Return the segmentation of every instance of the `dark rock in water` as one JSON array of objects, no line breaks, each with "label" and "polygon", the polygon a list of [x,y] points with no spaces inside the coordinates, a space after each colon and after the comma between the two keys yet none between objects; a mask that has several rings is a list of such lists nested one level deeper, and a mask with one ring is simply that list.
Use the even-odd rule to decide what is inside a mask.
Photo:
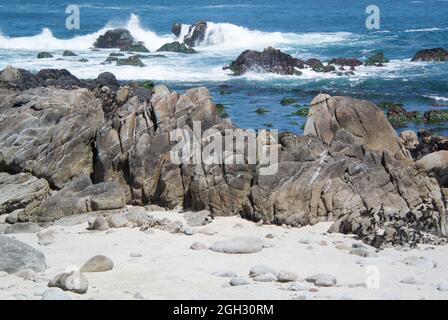
[{"label": "dark rock in water", "polygon": [[111,53],[110,52],[109,57],[122,57],[126,55],[123,53]]},{"label": "dark rock in water", "polygon": [[30,72],[26,70],[22,69],[18,69],[8,65],[5,69],[0,72],[0,88],[6,88],[24,90],[29,89],[38,85],[38,83],[34,75]]},{"label": "dark rock in water", "polygon": [[368,58],[368,59],[365,64],[367,66],[381,66],[384,64],[389,62],[389,59],[385,58],[384,53],[380,51],[381,52],[379,52]]},{"label": "dark rock in water", "polygon": [[0,235],[0,270],[12,274],[26,269],[30,269],[36,272],[41,272],[45,271],[46,267],[45,257],[43,253],[24,243],[8,237]]},{"label": "dark rock in water", "polygon": [[74,52],[70,50],[66,50],[63,52],[63,56],[65,57],[70,56],[76,56],[78,55],[74,53]]},{"label": "dark rock in water", "polygon": [[321,63],[320,64],[316,63],[312,68],[313,71],[320,73],[335,72],[336,70],[336,68],[334,66],[330,65],[326,65],[326,66]]},{"label": "dark rock in water", "polygon": [[89,60],[85,58],[80,58],[82,59],[78,60],[78,62],[85,63],[89,61]]},{"label": "dark rock in water", "polygon": [[124,50],[133,46],[134,42],[134,39],[131,34],[127,29],[119,28],[121,29],[116,29],[108,31],[103,35],[99,36],[94,45],[95,48],[118,48]]},{"label": "dark rock in water", "polygon": [[177,22],[173,24],[171,31],[175,36],[176,34],[176,37],[179,37],[181,33],[182,28],[182,24]]},{"label": "dark rock in water", "polygon": [[237,59],[230,64],[229,69],[233,71],[235,75],[241,75],[249,71],[275,73],[283,75],[292,75],[297,74],[299,70],[304,68],[305,62],[291,56],[271,47],[269,47],[260,52],[249,50],[244,51]]},{"label": "dark rock in water", "polygon": [[101,63],[104,64],[110,64],[114,62],[117,62],[119,58],[111,56],[110,56],[103,62]]},{"label": "dark rock in water", "polygon": [[190,47],[183,43],[180,43],[176,41],[176,42],[169,43],[165,44],[160,48],[156,51],[159,52],[174,52],[179,53],[192,54],[196,53],[196,51]]},{"label": "dark rock in water", "polygon": [[151,52],[142,44],[144,43],[136,43],[138,44],[134,44],[128,47],[121,48],[122,51],[135,52],[146,53]]},{"label": "dark rock in water", "polygon": [[443,48],[435,48],[431,49],[425,49],[418,51],[411,61],[415,62],[416,61],[447,61],[448,59],[448,50]]},{"label": "dark rock in water", "polygon": [[448,122],[448,110],[432,110],[424,113],[423,117],[426,122],[429,123],[439,123]]},{"label": "dark rock in water", "polygon": [[37,57],[38,59],[53,58],[53,55],[51,53],[47,52],[41,52],[37,54]]},{"label": "dark rock in water", "polygon": [[43,86],[53,86],[61,88],[65,88],[68,89],[76,86],[80,86],[81,81],[71,74],[68,70],[64,69],[43,69],[36,74],[36,80]]},{"label": "dark rock in water", "polygon": [[130,56],[130,57],[123,59],[118,59],[117,62],[117,66],[134,66],[143,67],[146,65],[136,56]]},{"label": "dark rock in water", "polygon": [[188,35],[186,35],[184,39],[184,43],[191,47],[200,46],[205,39],[207,28],[207,23],[202,21],[190,26]]},{"label": "dark rock in water", "polygon": [[363,63],[359,60],[355,58],[332,58],[328,63],[328,65],[347,66],[353,69],[356,67],[363,65]]},{"label": "dark rock in water", "polygon": [[313,58],[306,60],[306,64],[311,68],[315,68],[313,67],[318,66],[323,65],[322,61],[318,59],[314,58]]}]

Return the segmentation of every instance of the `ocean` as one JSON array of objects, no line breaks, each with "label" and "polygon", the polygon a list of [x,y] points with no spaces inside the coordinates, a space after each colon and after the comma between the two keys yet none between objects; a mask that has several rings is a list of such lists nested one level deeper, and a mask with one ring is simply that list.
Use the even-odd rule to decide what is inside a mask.
[{"label": "ocean", "polygon": [[[138,0],[125,1],[109,0],[67,2],[58,0],[33,1],[17,0],[13,2],[0,0],[0,70],[9,65],[36,72],[43,68],[65,68],[80,78],[94,78],[103,71],[113,72],[119,80],[152,80],[157,84],[163,84],[180,91],[193,86],[207,86],[216,102],[224,105],[229,116],[236,125],[246,128],[270,128],[301,133],[306,117],[293,114],[298,105],[307,106],[317,93],[326,92],[332,95],[348,95],[378,103],[387,101],[403,103],[408,111],[448,110],[448,63],[410,62],[415,53],[422,48],[448,47],[448,0],[398,0],[394,1],[380,0],[306,0],[296,1],[202,0],[188,3],[184,1]],[[261,50],[268,46],[272,46],[303,60],[313,57],[326,60],[336,57],[355,57],[362,60],[381,49],[391,61],[383,67],[359,67],[353,76],[317,73],[307,70],[300,76],[284,76],[269,74],[249,73],[237,78],[224,68],[245,49]],[[198,21],[208,21],[209,30],[205,43],[197,48],[198,54],[188,55],[165,53],[166,57],[145,60],[146,67],[117,66],[101,64],[113,50],[91,51],[94,41],[107,30],[118,27],[125,27],[152,52],[165,43],[177,40],[170,30],[173,22],[192,24]],[[80,30],[66,29],[66,8],[69,4],[80,6]],[[380,30],[366,29],[366,7],[372,4],[380,7]],[[409,124],[399,129],[437,128],[440,134],[448,134],[447,122],[429,125],[422,122]],[[80,57],[61,57],[66,48],[89,60],[85,63],[78,62]],[[39,51],[50,51],[55,57],[50,59],[35,59]],[[296,105],[282,106],[280,102],[285,97],[297,99]],[[254,111],[262,107],[269,112],[261,114]]]}]

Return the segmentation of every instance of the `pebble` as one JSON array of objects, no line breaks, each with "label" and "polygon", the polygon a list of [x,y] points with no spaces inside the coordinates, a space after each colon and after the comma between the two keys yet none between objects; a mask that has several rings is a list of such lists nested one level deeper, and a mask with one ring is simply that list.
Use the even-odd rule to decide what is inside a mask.
[{"label": "pebble", "polygon": [[136,294],[135,292],[134,298],[138,300],[147,300],[147,299],[141,292],[137,292]]},{"label": "pebble", "polygon": [[438,290],[443,292],[447,292],[448,290],[448,281],[444,281],[444,282],[439,283],[437,287]]},{"label": "pebble", "polygon": [[296,281],[298,277],[297,276],[295,273],[288,271],[281,271],[277,273],[278,282],[292,282]]},{"label": "pebble", "polygon": [[249,272],[249,276],[251,277],[255,277],[264,275],[269,274],[274,274],[274,276],[277,272],[273,269],[265,265],[259,264],[261,265],[256,265],[251,268]]},{"label": "pebble", "polygon": [[190,247],[190,249],[195,250],[204,250],[209,248],[204,244],[200,242],[197,242],[193,243]]},{"label": "pebble", "polygon": [[308,290],[308,287],[303,284],[295,282],[293,283],[291,283],[287,289],[287,290],[292,291],[304,291]]},{"label": "pebble", "polygon": [[265,275],[255,276],[253,280],[257,282],[275,282],[279,279],[274,275],[272,274],[263,274]]},{"label": "pebble", "polygon": [[130,257],[134,258],[138,258],[144,256],[142,254],[138,253],[132,253],[131,252]]},{"label": "pebble", "polygon": [[401,280],[400,279],[400,283],[414,285],[421,285],[425,283],[423,282],[418,280],[413,277],[407,277],[405,278]]},{"label": "pebble", "polygon": [[319,287],[328,287],[335,286],[337,282],[336,278],[333,276],[329,274],[317,274],[310,277],[306,278],[306,281],[314,284]]},{"label": "pebble", "polygon": [[267,233],[269,234],[266,234],[265,238],[269,239],[273,239],[274,237],[275,236],[271,233]]},{"label": "pebble", "polygon": [[355,255],[362,257],[377,257],[377,254],[367,249],[362,247],[357,247],[359,248],[354,248],[350,250],[350,254]]},{"label": "pebble", "polygon": [[114,265],[113,261],[109,258],[103,255],[98,255],[93,257],[86,262],[84,264],[80,269],[81,272],[88,273],[100,272],[104,272],[112,270]]},{"label": "pebble", "polygon": [[38,244],[42,246],[47,246],[53,244],[55,241],[55,231],[51,230],[47,230],[49,231],[45,231],[37,233],[38,240]]},{"label": "pebble", "polygon": [[231,286],[239,286],[248,285],[250,283],[248,279],[240,277],[235,277],[231,279],[229,283],[230,283]]},{"label": "pebble", "polygon": [[200,230],[199,229],[199,233],[211,236],[216,235],[218,232],[215,228],[211,226],[206,226],[208,227],[205,227]]}]

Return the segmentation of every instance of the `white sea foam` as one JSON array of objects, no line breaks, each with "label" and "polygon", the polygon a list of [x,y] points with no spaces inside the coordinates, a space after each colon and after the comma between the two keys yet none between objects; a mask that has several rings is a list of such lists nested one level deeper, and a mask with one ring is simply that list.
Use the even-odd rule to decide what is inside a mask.
[{"label": "white sea foam", "polygon": [[437,95],[426,95],[423,97],[425,97],[438,101],[448,101],[448,97],[445,97]]},{"label": "white sea foam", "polygon": [[434,27],[432,28],[428,28],[414,29],[410,29],[403,31],[407,33],[420,32],[432,32],[448,30],[445,28],[440,28]]}]

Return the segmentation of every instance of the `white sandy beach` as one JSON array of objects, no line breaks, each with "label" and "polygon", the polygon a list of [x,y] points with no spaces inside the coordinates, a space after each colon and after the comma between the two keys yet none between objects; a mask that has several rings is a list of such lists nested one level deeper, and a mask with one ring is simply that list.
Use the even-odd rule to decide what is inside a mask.
[{"label": "white sandy beach", "polygon": [[[438,285],[448,279],[448,247],[420,246],[416,249],[388,249],[378,252],[376,257],[363,258],[349,253],[352,243],[360,243],[351,236],[324,233],[332,223],[323,223],[298,229],[275,226],[260,226],[237,217],[218,217],[206,226],[196,227],[197,231],[204,229],[211,235],[197,232],[192,235],[174,234],[157,229],[146,233],[136,228],[120,228],[103,232],[87,231],[87,223],[71,226],[53,226],[48,228],[56,232],[55,243],[48,246],[39,246],[36,234],[18,234],[8,235],[33,246],[45,254],[48,267],[43,274],[31,274],[28,281],[17,275],[0,275],[0,299],[40,299],[47,286],[48,281],[71,266],[82,266],[86,260],[96,255],[105,255],[114,261],[114,269],[107,272],[85,274],[89,282],[88,292],[82,295],[66,292],[74,299],[241,299],[448,299],[448,292],[438,290]],[[229,254],[214,252],[210,250],[193,250],[189,247],[197,241],[209,246],[220,240],[226,240],[238,236],[253,236],[265,239],[273,246],[267,246],[257,253],[247,254]],[[270,267],[277,271],[291,271],[299,277],[295,283],[256,282],[248,276],[251,267],[261,264]],[[303,279],[318,273],[327,273],[337,278],[337,285],[332,287],[316,287]],[[221,271],[230,271],[249,280],[249,285],[229,286],[230,278],[220,277],[212,274]],[[366,288],[366,279],[373,270],[379,270],[380,288]],[[155,217],[183,221],[183,215],[177,212],[149,212]],[[401,262],[407,257],[426,257],[414,265]],[[273,234],[273,239],[264,238],[268,234]],[[435,262],[436,267],[431,267],[431,261]],[[368,248],[369,252],[374,252],[374,248]],[[292,292],[291,286],[297,290]]]}]

